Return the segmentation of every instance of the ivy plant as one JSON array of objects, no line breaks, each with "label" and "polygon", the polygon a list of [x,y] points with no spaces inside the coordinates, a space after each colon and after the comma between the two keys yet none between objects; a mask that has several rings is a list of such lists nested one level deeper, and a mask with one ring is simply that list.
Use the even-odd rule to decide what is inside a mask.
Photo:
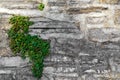
[{"label": "ivy plant", "polygon": [[44,11],[42,10],[46,7],[45,6],[43,3],[39,3],[38,8],[40,11]]},{"label": "ivy plant", "polygon": [[19,54],[24,60],[27,56],[32,64],[31,68],[32,72],[35,77],[40,78],[42,77],[43,68],[44,66],[43,62],[45,57],[49,54],[50,43],[47,41],[42,39],[37,36],[31,36],[29,33],[29,26],[33,24],[34,23],[29,20],[30,18],[25,16],[15,15],[14,15],[10,18],[9,23],[13,25],[12,26],[10,30],[8,31],[8,35],[10,42],[9,40],[9,45],[12,51],[15,55],[18,55]]}]

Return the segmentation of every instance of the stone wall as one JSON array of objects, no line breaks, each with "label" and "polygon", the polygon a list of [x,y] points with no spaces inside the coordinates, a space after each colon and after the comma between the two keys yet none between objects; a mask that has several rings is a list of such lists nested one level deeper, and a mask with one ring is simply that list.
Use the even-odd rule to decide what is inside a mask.
[{"label": "stone wall", "polygon": [[[37,35],[43,38],[44,39],[48,39],[52,42],[51,43],[50,55],[46,58],[44,62],[45,66],[43,76],[41,80],[120,80],[120,24],[120,0],[0,0],[0,24],[1,22],[0,29],[0,56],[1,54],[0,61],[0,80],[36,80],[32,75],[30,71],[30,68],[29,59],[23,60],[18,56],[14,56],[11,51],[8,45],[9,43],[8,37],[7,34],[7,30],[10,28],[9,19],[13,14],[18,14],[22,15],[29,16],[31,21],[33,21],[36,23],[34,25],[30,26],[29,33],[32,35]],[[39,11],[37,8],[39,2],[43,2],[46,6],[44,10],[45,11]]]}]

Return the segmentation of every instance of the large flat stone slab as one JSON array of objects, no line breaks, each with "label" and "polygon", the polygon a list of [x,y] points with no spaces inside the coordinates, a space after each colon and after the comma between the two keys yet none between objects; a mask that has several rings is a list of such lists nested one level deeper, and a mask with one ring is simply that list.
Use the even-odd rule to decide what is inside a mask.
[{"label": "large flat stone slab", "polygon": [[120,29],[108,28],[97,28],[93,29],[90,29],[88,34],[89,34],[88,38],[89,36],[89,40],[97,42],[104,42],[111,41],[116,42],[120,40],[120,31],[119,33]]},{"label": "large flat stone slab", "polygon": [[30,60],[24,60],[20,57],[16,56],[18,57],[1,57],[0,60],[0,66],[3,67],[23,67],[27,65],[28,65],[29,61]]}]

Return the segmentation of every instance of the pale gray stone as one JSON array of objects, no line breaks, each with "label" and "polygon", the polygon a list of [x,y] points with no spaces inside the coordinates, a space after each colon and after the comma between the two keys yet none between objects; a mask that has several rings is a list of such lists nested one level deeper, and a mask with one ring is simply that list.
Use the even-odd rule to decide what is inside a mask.
[{"label": "pale gray stone", "polygon": [[0,31],[0,47],[8,47],[8,46],[7,33],[5,31],[1,30]]},{"label": "pale gray stone", "polygon": [[2,68],[2,66],[7,67],[22,67],[26,66],[29,61],[28,59],[24,60],[22,58],[18,57],[1,57],[0,60],[0,64]]}]

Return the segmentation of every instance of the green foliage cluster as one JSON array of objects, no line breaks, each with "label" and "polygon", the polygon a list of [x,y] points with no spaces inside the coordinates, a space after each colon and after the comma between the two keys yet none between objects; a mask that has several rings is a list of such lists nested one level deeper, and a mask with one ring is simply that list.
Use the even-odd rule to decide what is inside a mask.
[{"label": "green foliage cluster", "polygon": [[28,34],[29,26],[33,24],[33,22],[29,21],[29,17],[22,16],[18,15],[13,15],[15,16],[11,17],[9,23],[13,25],[12,26],[10,30],[9,29],[8,34],[10,41],[10,46],[11,50],[15,53],[13,54],[17,54],[21,55],[21,56],[24,60],[27,56],[30,60],[30,61],[32,64],[31,68],[32,70],[33,75],[38,78],[41,78],[43,70],[44,64],[43,66],[43,61],[45,57],[45,56],[49,54],[49,50],[50,46],[49,42],[41,39],[42,38],[38,38],[38,36],[30,36],[32,35]]},{"label": "green foliage cluster", "polygon": [[38,8],[41,12],[44,8],[45,6],[43,3],[39,3]]}]

